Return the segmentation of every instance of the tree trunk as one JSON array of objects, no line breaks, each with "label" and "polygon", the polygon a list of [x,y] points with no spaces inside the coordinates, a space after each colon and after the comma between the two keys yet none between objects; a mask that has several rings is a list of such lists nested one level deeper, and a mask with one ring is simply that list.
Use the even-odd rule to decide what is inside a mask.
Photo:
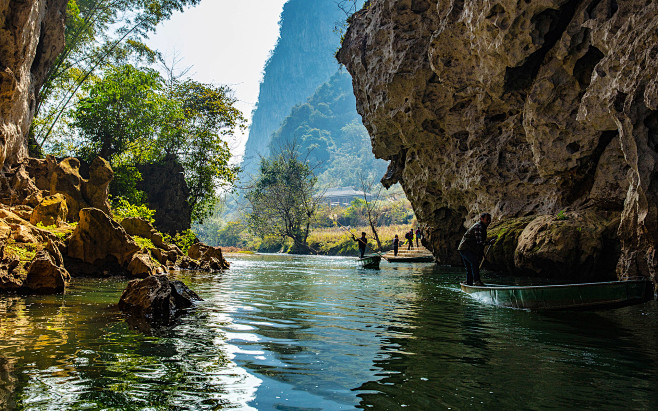
[{"label": "tree trunk", "polygon": [[369,218],[369,221],[371,229],[379,250],[382,251],[382,247],[381,242],[378,235],[377,231],[374,224],[373,225],[373,221]]}]

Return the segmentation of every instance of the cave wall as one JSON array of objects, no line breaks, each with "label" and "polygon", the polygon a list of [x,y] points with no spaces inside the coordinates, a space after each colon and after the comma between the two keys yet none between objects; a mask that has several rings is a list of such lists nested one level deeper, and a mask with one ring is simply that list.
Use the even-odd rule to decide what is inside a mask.
[{"label": "cave wall", "polygon": [[[383,184],[401,183],[428,235],[428,244],[442,263],[457,263],[456,246],[466,227],[473,223],[480,212],[492,212],[495,222],[532,216],[554,216],[564,210],[596,219],[615,224],[612,233],[620,248],[615,263],[618,277],[648,276],[656,279],[656,245],[658,241],[656,161],[658,156],[658,1],[575,0],[373,0],[352,18],[338,57],[352,75],[357,107],[371,136],[375,156],[391,161]],[[522,248],[511,249],[518,264]],[[581,226],[574,228],[580,236],[584,232]],[[548,217],[546,224],[556,223]]]},{"label": "cave wall", "polygon": [[66,0],[0,0],[0,168],[15,164],[27,155],[27,135],[34,113],[39,89],[42,85],[51,66],[65,45],[64,28]]}]

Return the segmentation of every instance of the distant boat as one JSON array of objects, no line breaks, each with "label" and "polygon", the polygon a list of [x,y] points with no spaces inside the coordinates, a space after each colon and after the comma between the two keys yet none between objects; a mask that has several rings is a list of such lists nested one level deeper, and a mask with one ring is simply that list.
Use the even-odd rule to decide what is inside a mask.
[{"label": "distant boat", "polygon": [[357,263],[360,267],[368,269],[379,269],[380,262],[382,257],[379,255],[372,255],[368,256],[365,256],[362,258],[357,259]]},{"label": "distant boat", "polygon": [[630,280],[592,283],[532,286],[514,286],[498,285],[472,286],[461,283],[461,289],[475,298],[486,303],[507,307],[537,310],[548,310],[586,308],[627,305],[647,301],[653,298],[654,292],[653,283],[647,280]]},{"label": "distant boat", "polygon": [[383,255],[384,259],[391,263],[397,262],[406,263],[431,262],[436,261],[433,255],[430,251],[423,247],[417,247],[410,250],[406,249],[399,249],[397,257],[392,250]]}]

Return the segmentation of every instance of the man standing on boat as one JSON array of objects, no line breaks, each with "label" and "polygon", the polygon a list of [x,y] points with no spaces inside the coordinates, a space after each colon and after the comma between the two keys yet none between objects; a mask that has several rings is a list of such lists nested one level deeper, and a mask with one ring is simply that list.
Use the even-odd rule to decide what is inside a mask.
[{"label": "man standing on boat", "polygon": [[467,285],[476,285],[480,286],[485,285],[481,282],[479,270],[481,262],[484,257],[484,248],[487,243],[487,228],[491,221],[491,215],[488,213],[482,213],[479,221],[469,228],[464,235],[458,247],[458,250],[461,256],[467,272]]},{"label": "man standing on boat", "polygon": [[358,242],[358,245],[360,253],[360,258],[363,258],[365,253],[367,242],[366,233],[362,231],[362,235],[361,237],[357,239],[353,234],[352,236],[353,240]]}]

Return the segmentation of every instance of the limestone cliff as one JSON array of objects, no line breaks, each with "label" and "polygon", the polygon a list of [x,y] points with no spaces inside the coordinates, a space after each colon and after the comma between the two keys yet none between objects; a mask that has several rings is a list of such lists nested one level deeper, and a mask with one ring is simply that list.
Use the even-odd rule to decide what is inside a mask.
[{"label": "limestone cliff", "polygon": [[[500,267],[543,275],[542,266],[562,267],[564,276],[589,275],[616,266],[619,278],[641,275],[656,279],[658,231],[658,165],[658,2],[641,0],[498,0],[373,0],[353,17],[338,57],[351,73],[359,111],[370,133],[375,155],[391,162],[383,182],[387,185],[400,180],[422,224],[427,228],[429,244],[442,263],[457,262],[454,249],[461,235],[479,212],[491,211],[499,227],[506,225],[498,245]],[[566,257],[559,242],[568,240],[574,254]],[[515,233],[504,248],[501,240],[510,233]]]},{"label": "limestone cliff", "polygon": [[333,0],[288,0],[284,6],[280,21],[280,36],[274,49],[264,68],[257,106],[254,110],[242,166],[245,177],[257,173],[260,156],[267,156],[272,133],[281,127],[283,121],[295,105],[302,104],[310,96],[337,71],[338,65],[333,57],[339,35],[334,31],[335,23],[345,16]]},{"label": "limestone cliff", "polygon": [[64,26],[66,0],[8,0],[0,2],[0,168],[6,164],[15,164],[27,155],[27,143],[25,137],[29,129],[34,113],[38,91],[43,83],[52,64],[65,45]]}]

